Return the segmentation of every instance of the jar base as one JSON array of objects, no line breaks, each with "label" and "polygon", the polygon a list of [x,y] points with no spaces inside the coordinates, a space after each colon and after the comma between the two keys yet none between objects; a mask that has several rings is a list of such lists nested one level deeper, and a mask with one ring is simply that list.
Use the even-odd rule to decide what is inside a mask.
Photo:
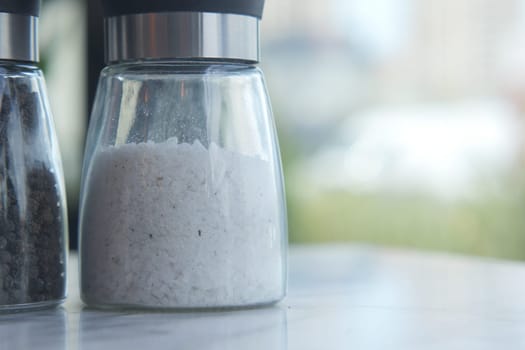
[{"label": "jar base", "polygon": [[143,305],[128,303],[115,303],[105,304],[87,301],[84,297],[82,299],[88,309],[94,309],[108,311],[118,311],[123,310],[155,312],[176,312],[181,313],[188,312],[218,312],[256,309],[270,307],[280,302],[284,297],[284,296],[275,300],[252,303],[241,305],[210,306],[166,306],[162,305],[158,306],[152,305]]},{"label": "jar base", "polygon": [[63,299],[44,301],[40,302],[20,304],[6,305],[0,305],[0,314],[8,313],[12,313],[25,312],[42,310],[55,308],[61,305],[65,300],[65,298],[61,298]]}]

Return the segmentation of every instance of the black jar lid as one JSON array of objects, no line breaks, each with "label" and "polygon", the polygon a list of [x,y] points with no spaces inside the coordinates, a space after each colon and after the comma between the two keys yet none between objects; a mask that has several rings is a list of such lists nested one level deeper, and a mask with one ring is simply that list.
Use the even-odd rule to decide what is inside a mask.
[{"label": "black jar lid", "polygon": [[37,17],[39,16],[40,8],[40,0],[0,0],[0,12],[15,14],[22,15]]},{"label": "black jar lid", "polygon": [[264,5],[264,0],[103,0],[104,12],[105,17],[119,16],[133,14],[169,12],[209,12],[214,13],[237,14],[261,18]]}]

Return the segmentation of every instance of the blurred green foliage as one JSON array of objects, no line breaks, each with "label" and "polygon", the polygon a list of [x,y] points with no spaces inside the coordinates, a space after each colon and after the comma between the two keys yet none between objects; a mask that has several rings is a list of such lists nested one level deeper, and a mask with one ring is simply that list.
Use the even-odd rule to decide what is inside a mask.
[{"label": "blurred green foliage", "polygon": [[525,215],[525,204],[522,200],[495,198],[487,198],[481,201],[446,203],[440,202],[430,198],[380,194],[372,195],[358,195],[347,192],[325,192],[306,198],[300,195],[300,189],[294,189],[288,196],[290,241],[296,242],[354,241],[448,251],[479,255],[518,259],[525,259]]},{"label": "blurred green foliage", "polygon": [[377,193],[359,194],[348,191],[333,191],[314,189],[312,185],[292,171],[294,165],[309,157],[300,153],[298,145],[293,142],[293,137],[280,130],[280,140],[286,184],[289,228],[289,238],[291,243],[346,242],[360,242],[384,245],[410,247],[420,249],[435,250],[494,257],[525,260],[525,183],[515,179],[501,179],[503,190],[497,194],[483,194],[483,186],[480,186],[480,194],[476,198],[456,200],[443,200],[427,195],[404,193]]}]

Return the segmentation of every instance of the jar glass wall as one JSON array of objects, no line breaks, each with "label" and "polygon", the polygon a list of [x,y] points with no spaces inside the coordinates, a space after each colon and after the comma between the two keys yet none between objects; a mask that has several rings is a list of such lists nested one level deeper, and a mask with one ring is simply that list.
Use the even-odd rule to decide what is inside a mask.
[{"label": "jar glass wall", "polygon": [[274,303],[285,295],[287,229],[280,155],[270,108],[262,74],[257,67],[241,64],[172,61],[113,65],[103,70],[99,83],[86,148],[81,199],[80,237],[81,261],[81,295],[86,304],[103,307],[194,308],[240,307]]}]

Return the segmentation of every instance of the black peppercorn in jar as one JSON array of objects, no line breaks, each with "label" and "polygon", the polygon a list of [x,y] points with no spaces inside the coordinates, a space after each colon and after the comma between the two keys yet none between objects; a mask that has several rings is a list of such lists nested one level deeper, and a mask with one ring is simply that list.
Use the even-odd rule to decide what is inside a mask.
[{"label": "black peppercorn in jar", "polygon": [[37,66],[36,31],[39,1],[19,0],[0,0],[0,26],[2,30],[2,40],[0,44],[0,311],[47,307],[57,305],[65,298],[66,244],[67,219],[62,171],[54,129],[45,93],[44,78]]}]

